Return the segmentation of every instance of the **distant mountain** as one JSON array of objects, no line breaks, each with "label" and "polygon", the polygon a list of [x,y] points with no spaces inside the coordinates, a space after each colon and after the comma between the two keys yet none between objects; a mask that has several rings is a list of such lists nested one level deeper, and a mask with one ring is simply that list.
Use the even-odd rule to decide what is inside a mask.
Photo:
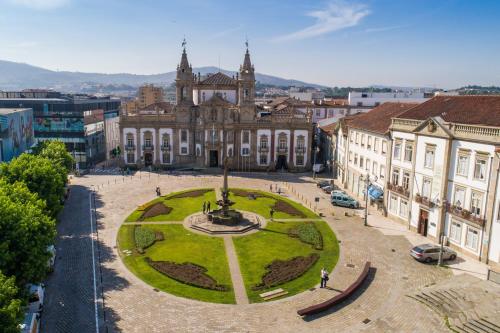
[{"label": "distant mountain", "polygon": [[[126,73],[110,74],[73,72],[67,71],[54,71],[26,64],[0,60],[0,90],[15,90],[31,88],[51,88],[62,91],[69,92],[79,92],[87,85],[93,85],[97,84],[108,85],[119,85],[138,86],[145,83],[149,83],[167,86],[173,83],[176,75],[175,71],[165,73],[149,75],[138,75]],[[324,86],[302,82],[297,80],[285,79],[278,77],[264,74],[256,73],[256,79],[259,83],[280,86],[303,86],[323,88]],[[218,67],[201,67],[197,68],[193,68],[193,72],[203,75],[219,71]],[[237,74],[234,71],[222,70],[220,71],[230,76]]]}]

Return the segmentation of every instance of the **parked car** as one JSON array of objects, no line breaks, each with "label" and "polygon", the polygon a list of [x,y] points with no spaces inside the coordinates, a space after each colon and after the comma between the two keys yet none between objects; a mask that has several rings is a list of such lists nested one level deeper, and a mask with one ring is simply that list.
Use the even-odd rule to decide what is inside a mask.
[{"label": "parked car", "polygon": [[19,324],[19,328],[21,333],[37,333],[39,332],[40,320],[40,314],[37,312],[27,312],[26,314],[25,312],[24,320],[22,324]]},{"label": "parked car", "polygon": [[[423,262],[430,263],[431,261],[438,260],[439,256],[440,249],[440,245],[426,244],[422,244],[411,248],[410,255],[418,261]],[[457,258],[457,253],[453,250],[448,247],[443,247],[443,260],[453,260]]]},{"label": "parked car", "polygon": [[324,165],[322,164],[314,164],[313,167],[313,171],[316,173],[320,173],[324,171],[325,169]]},{"label": "parked car", "polygon": [[43,308],[44,298],[45,287],[44,284],[28,284],[27,287],[29,293],[28,304],[28,308],[29,312],[41,312]]},{"label": "parked car", "polygon": [[330,185],[320,188],[326,193],[330,194],[333,190],[333,186]]},{"label": "parked car", "polygon": [[317,182],[317,187],[321,188],[327,186],[328,186],[332,183],[328,180],[322,180]]},{"label": "parked car", "polygon": [[334,205],[351,208],[359,208],[359,204],[358,201],[346,194],[335,191],[334,191],[331,196],[331,203]]}]

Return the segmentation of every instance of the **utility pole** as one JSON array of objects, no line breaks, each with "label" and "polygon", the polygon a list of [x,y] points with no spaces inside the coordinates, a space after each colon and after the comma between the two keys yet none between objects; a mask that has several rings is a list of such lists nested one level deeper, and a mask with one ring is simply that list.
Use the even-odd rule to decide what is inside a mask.
[{"label": "utility pole", "polygon": [[443,249],[444,238],[444,234],[445,233],[441,232],[440,237],[440,248],[438,260],[438,266],[443,266],[443,253],[444,247]]}]

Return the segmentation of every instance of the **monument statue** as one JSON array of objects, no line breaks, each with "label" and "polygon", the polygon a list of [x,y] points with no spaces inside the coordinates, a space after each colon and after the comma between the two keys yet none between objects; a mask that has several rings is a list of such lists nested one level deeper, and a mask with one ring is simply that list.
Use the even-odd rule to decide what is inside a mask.
[{"label": "monument statue", "polygon": [[228,177],[228,160],[225,156],[224,163],[224,172],[223,187],[221,190],[222,199],[217,201],[217,204],[220,208],[209,213],[209,218],[212,222],[217,224],[232,225],[239,223],[242,217],[241,213],[235,210],[229,208],[235,203],[229,200]]}]

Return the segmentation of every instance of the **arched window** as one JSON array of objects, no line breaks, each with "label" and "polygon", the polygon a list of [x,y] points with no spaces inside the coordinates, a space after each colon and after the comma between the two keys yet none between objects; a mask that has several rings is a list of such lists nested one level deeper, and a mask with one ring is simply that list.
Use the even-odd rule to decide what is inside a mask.
[{"label": "arched window", "polygon": [[296,146],[299,148],[304,148],[305,146],[305,137],[303,135],[299,135],[297,138],[297,142]]},{"label": "arched window", "polygon": [[287,138],[286,134],[280,132],[278,140],[278,145],[279,149],[283,149],[283,150],[287,149]]},{"label": "arched window", "polygon": [[206,98],[206,96],[205,92],[202,92],[202,102],[205,102]]},{"label": "arched window", "polygon": [[260,147],[263,148],[267,148],[268,146],[268,137],[265,135],[261,135],[260,140]]},{"label": "arched window", "polygon": [[228,157],[232,157],[233,155],[233,150],[231,146],[228,150]]}]

